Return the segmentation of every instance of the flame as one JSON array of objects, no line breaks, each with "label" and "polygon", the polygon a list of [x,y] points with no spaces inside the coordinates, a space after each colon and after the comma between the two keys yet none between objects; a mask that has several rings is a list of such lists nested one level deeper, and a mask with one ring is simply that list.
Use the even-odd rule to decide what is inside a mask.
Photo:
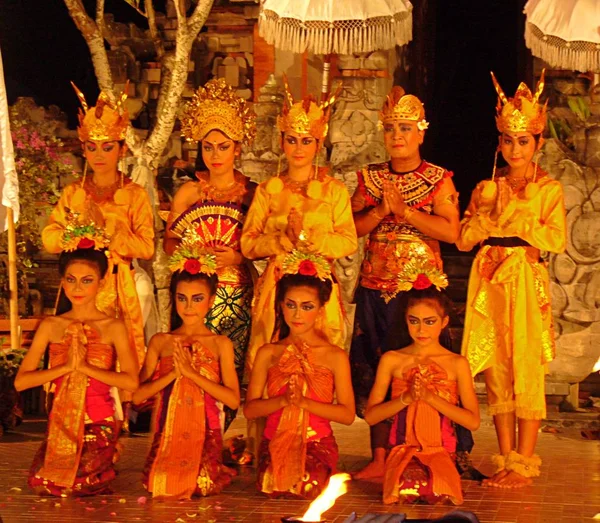
[{"label": "flame", "polygon": [[330,477],[328,484],[324,491],[312,502],[307,510],[300,520],[306,522],[316,522],[321,521],[322,514],[331,508],[334,504],[336,499],[347,492],[347,487],[346,482],[351,479],[350,475],[346,473],[339,473]]},{"label": "flame", "polygon": [[599,357],[593,368],[593,371],[591,372],[600,372],[600,359]]}]

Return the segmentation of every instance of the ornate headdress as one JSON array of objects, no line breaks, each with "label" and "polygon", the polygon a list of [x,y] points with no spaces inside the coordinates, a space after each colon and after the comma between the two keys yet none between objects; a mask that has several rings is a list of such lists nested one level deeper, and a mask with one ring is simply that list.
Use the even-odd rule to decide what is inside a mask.
[{"label": "ornate headdress", "polygon": [[200,141],[212,130],[218,130],[222,132],[232,140],[238,142],[252,142],[256,134],[256,116],[253,110],[244,99],[237,95],[234,89],[226,83],[224,79],[220,78],[211,80],[195,92],[191,101],[186,104],[182,118],[181,116],[182,127],[181,132],[187,141]]},{"label": "ornate headdress", "polygon": [[297,274],[315,277],[324,280],[331,278],[331,267],[329,261],[325,258],[317,254],[308,253],[298,250],[293,250],[283,259],[282,270],[284,274]]},{"label": "ornate headdress", "polygon": [[407,120],[416,122],[418,129],[422,131],[428,128],[429,124],[425,119],[425,112],[423,103],[415,95],[407,95],[402,87],[398,86],[394,86],[388,95],[382,109],[379,114],[380,119],[383,123],[398,120]]},{"label": "ornate headdress", "polygon": [[319,105],[312,95],[305,96],[301,101],[295,102],[288,84],[287,77],[283,74],[283,80],[285,91],[285,97],[284,104],[281,115],[277,119],[277,125],[280,132],[292,131],[301,134],[308,134],[319,141],[321,145],[328,132],[328,123],[331,113],[331,108],[337,97],[340,90]]},{"label": "ornate headdress", "polygon": [[130,123],[128,112],[124,104],[127,97],[126,90],[117,97],[116,103],[111,101],[110,97],[105,91],[101,91],[96,103],[95,107],[89,108],[84,95],[76,86],[72,81],[71,83],[80,101],[82,107],[79,111],[78,116],[79,121],[78,134],[80,141],[84,142],[88,140],[103,141],[120,141],[125,140],[126,133]]},{"label": "ornate headdress", "polygon": [[543,91],[545,68],[542,73],[533,95],[526,83],[521,82],[518,87],[513,98],[508,99],[499,84],[493,72],[491,72],[492,80],[498,96],[496,122],[497,128],[500,133],[509,132],[529,132],[534,135],[541,134],[545,128],[546,122],[546,108],[547,102],[543,104],[539,103],[539,99]]},{"label": "ornate headdress", "polygon": [[397,288],[398,292],[408,291],[412,289],[419,290],[424,290],[434,285],[438,291],[448,286],[447,276],[432,263],[429,261],[423,261],[418,258],[414,258],[407,262],[398,275],[397,280],[398,283]]},{"label": "ornate headdress", "polygon": [[92,221],[85,219],[84,215],[67,208],[66,224],[61,241],[62,250],[68,252],[74,251],[77,249],[88,249],[103,250],[108,249],[110,242],[110,238],[103,229]]},{"label": "ornate headdress", "polygon": [[185,271],[191,274],[204,273],[212,276],[216,271],[216,257],[207,251],[204,243],[195,229],[188,229],[183,236],[181,242],[169,260],[169,267],[172,272],[181,271]]}]

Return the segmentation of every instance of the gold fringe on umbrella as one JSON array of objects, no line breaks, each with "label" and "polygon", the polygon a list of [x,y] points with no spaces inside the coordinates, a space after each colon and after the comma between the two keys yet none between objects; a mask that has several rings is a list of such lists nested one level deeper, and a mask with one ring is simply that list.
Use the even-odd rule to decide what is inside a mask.
[{"label": "gold fringe on umbrella", "polygon": [[260,35],[270,44],[274,45],[283,50],[287,50],[297,53],[302,53],[307,50],[316,54],[351,54],[392,48],[396,45],[403,46],[412,39],[412,13],[408,11],[390,16],[377,17],[365,20],[342,20],[330,22],[322,21],[313,21],[303,22],[298,19],[281,17],[275,12],[271,10],[261,11],[259,29]]},{"label": "gold fringe on umbrella", "polygon": [[540,58],[553,67],[584,72],[600,72],[600,43],[596,43],[587,41],[567,41],[555,36],[545,34],[535,25],[528,22],[525,29],[525,39],[527,47],[531,49],[532,54]]}]

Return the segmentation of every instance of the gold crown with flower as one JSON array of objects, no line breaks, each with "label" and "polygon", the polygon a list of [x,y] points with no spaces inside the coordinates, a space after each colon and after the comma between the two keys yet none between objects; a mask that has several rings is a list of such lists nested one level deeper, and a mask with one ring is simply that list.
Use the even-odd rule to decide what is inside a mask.
[{"label": "gold crown with flower", "polygon": [[382,109],[379,114],[380,120],[385,123],[400,120],[416,121],[418,129],[422,131],[428,128],[429,124],[425,119],[425,111],[423,103],[415,95],[407,95],[402,87],[398,86],[394,86],[388,95]]},{"label": "gold crown with flower", "polygon": [[408,291],[413,289],[418,290],[424,290],[434,285],[438,291],[448,286],[448,280],[446,274],[441,271],[434,263],[417,258],[413,258],[404,265],[397,277],[397,292],[403,292]]},{"label": "gold crown with flower", "polygon": [[82,108],[80,108],[78,114],[79,126],[77,130],[80,141],[83,142],[90,140],[99,141],[120,141],[125,140],[127,130],[130,124],[129,114],[125,106],[125,102],[127,98],[127,84],[124,92],[116,98],[116,102],[113,102],[108,94],[104,91],[101,92],[94,107],[89,108],[84,95],[76,86],[72,81],[71,83],[80,101]]},{"label": "gold crown with flower", "polygon": [[255,112],[244,99],[237,95],[234,90],[223,78],[209,80],[204,86],[197,89],[192,98],[186,105],[181,118],[182,126],[181,131],[186,140],[192,142],[198,142],[205,138],[210,131],[217,130],[224,134],[233,141],[251,143],[257,133]]},{"label": "gold crown with flower", "polygon": [[496,120],[497,129],[501,133],[529,132],[534,135],[541,134],[545,128],[546,122],[546,112],[547,100],[545,104],[538,103],[545,84],[544,80],[545,72],[544,68],[534,94],[524,82],[520,83],[513,98],[508,99],[499,84],[493,72],[491,72],[492,79],[498,98],[496,109],[497,113]]},{"label": "gold crown with flower", "polygon": [[305,96],[302,100],[295,102],[290,90],[286,75],[283,75],[283,80],[285,92],[285,97],[282,112],[277,119],[277,125],[280,132],[285,132],[292,131],[299,134],[307,134],[318,140],[322,143],[328,132],[328,123],[331,113],[331,108],[337,97],[340,89],[321,104],[318,104],[312,95]]},{"label": "gold crown with flower", "polygon": [[84,249],[107,250],[110,244],[110,237],[103,228],[94,223],[93,221],[86,219],[85,215],[66,208],[66,225],[61,240],[61,247],[64,252],[71,252],[80,249]]},{"label": "gold crown with flower", "polygon": [[283,274],[299,274],[305,276],[312,276],[324,281],[331,278],[331,266],[329,261],[324,257],[317,254],[304,252],[300,250],[296,249],[284,257],[282,264],[282,270]]},{"label": "gold crown with flower", "polygon": [[206,248],[203,240],[195,229],[189,228],[183,235],[180,243],[169,260],[169,268],[172,272],[185,271],[191,274],[203,273],[209,275],[215,274],[217,267],[215,255],[209,252]]}]

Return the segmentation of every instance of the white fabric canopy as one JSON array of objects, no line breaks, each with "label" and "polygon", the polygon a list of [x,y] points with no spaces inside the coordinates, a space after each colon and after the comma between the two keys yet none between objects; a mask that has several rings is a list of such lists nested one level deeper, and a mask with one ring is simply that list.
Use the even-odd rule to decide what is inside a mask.
[{"label": "white fabric canopy", "polygon": [[0,54],[0,189],[2,194],[2,198],[0,210],[0,229],[5,231],[8,226],[6,222],[6,212],[4,207],[12,207],[14,214],[14,221],[18,221],[19,211],[19,201],[18,180],[15,165],[13,144],[11,136],[7,97],[5,87],[1,51]]},{"label": "white fabric canopy", "polygon": [[412,4],[407,0],[263,0],[259,20],[259,33],[269,43],[282,50],[287,50],[297,53],[308,51],[318,54],[352,54],[392,48],[396,45],[404,45],[412,39]]},{"label": "white fabric canopy", "polygon": [[600,72],[600,0],[529,0],[524,9],[527,18],[526,22],[525,37],[526,43],[534,55],[542,59],[554,67],[585,72],[592,71]]}]

